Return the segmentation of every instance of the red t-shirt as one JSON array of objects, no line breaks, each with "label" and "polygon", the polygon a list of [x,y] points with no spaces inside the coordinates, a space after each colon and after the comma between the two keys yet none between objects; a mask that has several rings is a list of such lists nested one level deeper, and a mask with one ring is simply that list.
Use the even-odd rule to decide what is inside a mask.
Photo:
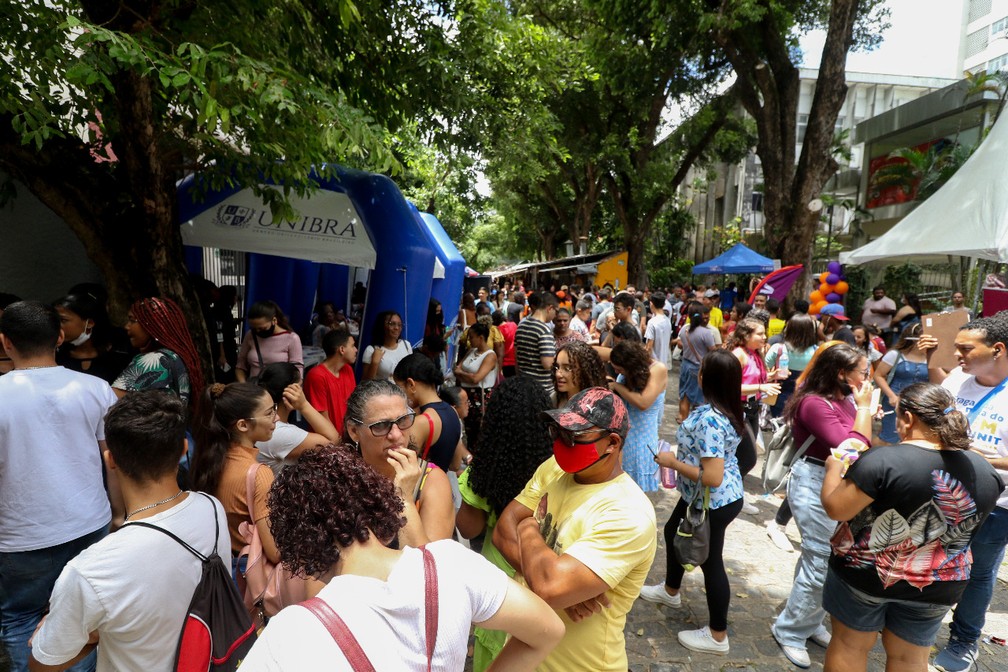
[{"label": "red t-shirt", "polygon": [[339,432],[343,431],[344,418],[346,411],[348,398],[355,388],[356,384],[353,368],[348,364],[344,364],[337,377],[322,363],[310,369],[306,377],[304,387],[305,394],[310,404],[319,412],[327,412],[329,419]]},{"label": "red t-shirt", "polygon": [[509,321],[501,324],[498,328],[504,338],[504,352],[503,359],[501,363],[502,366],[516,366],[514,342],[516,330],[518,325]]}]

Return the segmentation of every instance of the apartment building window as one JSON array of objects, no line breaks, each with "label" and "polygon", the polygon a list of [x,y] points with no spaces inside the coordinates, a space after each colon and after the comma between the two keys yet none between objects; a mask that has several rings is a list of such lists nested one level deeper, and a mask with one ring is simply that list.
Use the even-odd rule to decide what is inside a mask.
[{"label": "apartment building window", "polygon": [[989,61],[987,67],[987,73],[992,74],[1008,69],[1008,54],[1005,54]]},{"label": "apartment building window", "polygon": [[796,137],[797,143],[802,143],[804,139],[806,132],[809,118],[809,114],[797,114]]},{"label": "apartment building window", "polygon": [[987,28],[983,28],[967,35],[965,47],[965,57],[969,58],[982,52],[987,47],[990,33]]},{"label": "apartment building window", "polygon": [[1000,36],[1008,30],[1008,15],[991,24],[991,28],[990,32],[992,40]]},{"label": "apartment building window", "polygon": [[989,14],[992,8],[992,0],[970,0],[968,21],[971,22],[975,21]]}]

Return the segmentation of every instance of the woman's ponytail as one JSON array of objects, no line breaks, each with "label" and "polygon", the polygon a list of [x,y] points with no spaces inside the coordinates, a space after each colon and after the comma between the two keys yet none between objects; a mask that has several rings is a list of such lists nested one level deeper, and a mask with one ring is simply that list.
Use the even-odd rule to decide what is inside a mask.
[{"label": "woman's ponytail", "polygon": [[923,382],[913,384],[901,391],[897,412],[908,412],[920,419],[924,425],[935,432],[942,448],[948,449],[969,450],[971,446],[968,420],[965,414],[955,407],[955,400],[947,390],[938,385]]},{"label": "woman's ponytail", "polygon": [[240,419],[251,417],[263,396],[267,393],[252,382],[225,384],[216,383],[206,387],[199,399],[195,424],[193,428],[196,447],[191,474],[194,489],[216,496],[226,456],[232,441],[231,433],[235,423]]}]

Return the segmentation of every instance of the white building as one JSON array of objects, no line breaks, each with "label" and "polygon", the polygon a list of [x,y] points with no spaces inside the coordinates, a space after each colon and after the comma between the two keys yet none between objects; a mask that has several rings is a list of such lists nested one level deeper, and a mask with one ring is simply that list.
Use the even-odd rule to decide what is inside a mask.
[{"label": "white building", "polygon": [[959,70],[965,73],[1008,71],[1008,0],[968,0],[964,4],[962,24]]}]

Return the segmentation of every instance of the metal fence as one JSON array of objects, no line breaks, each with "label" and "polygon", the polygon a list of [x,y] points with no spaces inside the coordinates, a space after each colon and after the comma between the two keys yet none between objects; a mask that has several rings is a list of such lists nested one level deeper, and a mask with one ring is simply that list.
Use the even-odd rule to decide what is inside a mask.
[{"label": "metal fence", "polygon": [[203,248],[203,274],[204,278],[219,287],[231,284],[237,288],[237,318],[243,319],[248,254],[244,252],[214,248]]}]

